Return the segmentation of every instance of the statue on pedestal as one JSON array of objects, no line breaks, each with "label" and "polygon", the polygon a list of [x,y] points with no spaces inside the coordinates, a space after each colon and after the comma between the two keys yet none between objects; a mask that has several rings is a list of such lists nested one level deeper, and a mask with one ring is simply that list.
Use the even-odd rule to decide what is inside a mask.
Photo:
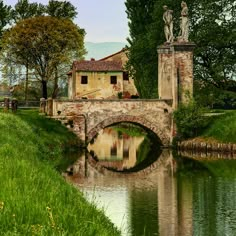
[{"label": "statue on pedestal", "polygon": [[163,15],[163,19],[165,24],[164,27],[164,31],[166,39],[166,43],[170,43],[174,41],[173,30],[173,15],[172,17],[173,10],[169,10],[167,6],[165,4],[163,7],[164,11],[165,11]]},{"label": "statue on pedestal", "polygon": [[182,9],[181,14],[180,21],[181,19],[180,24],[180,31],[178,39],[181,41],[186,42],[188,42],[189,28],[189,23],[188,12],[188,8],[186,2],[182,1],[181,4]]}]

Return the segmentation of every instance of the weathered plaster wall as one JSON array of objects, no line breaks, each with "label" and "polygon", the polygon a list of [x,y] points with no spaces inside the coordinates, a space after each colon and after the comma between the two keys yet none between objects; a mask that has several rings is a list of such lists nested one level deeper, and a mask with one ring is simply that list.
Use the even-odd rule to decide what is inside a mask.
[{"label": "weathered plaster wall", "polygon": [[193,93],[193,51],[196,44],[190,43],[172,43],[174,44],[163,45],[158,48],[158,94],[161,99],[173,99],[173,108],[177,108],[180,101],[184,103],[189,100]]},{"label": "weathered plaster wall", "polygon": [[[130,77],[129,76],[129,80],[123,80],[123,93],[124,97],[127,97],[131,95],[137,95],[138,93],[134,83],[134,80]],[[128,51],[124,50],[120,52],[103,59],[101,60],[108,61],[114,61],[121,62],[124,69],[124,71],[126,71],[125,68],[127,61],[128,63],[128,58],[126,54],[127,52]]]},{"label": "weathered plaster wall", "polygon": [[[123,90],[123,73],[121,72],[76,72],[76,79],[75,88],[76,94],[75,99],[77,98],[86,97],[90,99],[98,98],[102,99],[107,98],[118,98],[118,92],[122,92]],[[86,84],[81,84],[81,76],[88,76],[88,83]],[[110,80],[110,76],[117,76],[117,84],[111,84]]]}]

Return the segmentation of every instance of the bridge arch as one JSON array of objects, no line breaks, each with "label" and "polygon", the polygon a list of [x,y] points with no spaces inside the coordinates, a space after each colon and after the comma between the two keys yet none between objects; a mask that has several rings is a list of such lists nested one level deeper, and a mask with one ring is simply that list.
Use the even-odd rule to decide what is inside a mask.
[{"label": "bridge arch", "polygon": [[158,126],[155,124],[154,124],[143,117],[134,116],[130,115],[121,115],[117,116],[113,116],[103,120],[94,127],[89,130],[87,130],[87,143],[89,143],[98,133],[100,131],[105,128],[114,124],[120,123],[123,122],[135,123],[141,126],[150,130],[157,135],[157,136],[160,140],[162,144],[163,145],[167,145],[169,141],[170,138],[167,134],[166,130],[165,130],[160,126],[162,125]]}]

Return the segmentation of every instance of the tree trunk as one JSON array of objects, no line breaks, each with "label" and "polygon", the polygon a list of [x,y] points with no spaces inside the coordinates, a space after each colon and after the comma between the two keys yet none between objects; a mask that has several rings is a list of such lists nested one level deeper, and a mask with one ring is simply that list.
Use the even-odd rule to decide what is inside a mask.
[{"label": "tree trunk", "polygon": [[28,103],[28,64],[27,62],[26,69],[26,73],[25,88],[25,102],[27,106]]},{"label": "tree trunk", "polygon": [[57,98],[59,88],[58,85],[58,72],[56,68],[55,72],[54,85],[52,96],[53,99]]},{"label": "tree trunk", "polygon": [[47,99],[47,81],[46,80],[42,80],[42,97],[46,99]]}]

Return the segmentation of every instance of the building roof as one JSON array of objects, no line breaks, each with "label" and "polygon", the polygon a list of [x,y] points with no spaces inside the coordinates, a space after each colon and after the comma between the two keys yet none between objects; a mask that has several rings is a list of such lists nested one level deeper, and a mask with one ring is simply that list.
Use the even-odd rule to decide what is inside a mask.
[{"label": "building roof", "polygon": [[98,72],[115,71],[123,71],[122,65],[121,62],[113,61],[97,61],[93,60],[89,61],[82,60],[84,61],[74,61],[73,66],[74,67],[76,71],[87,71]]},{"label": "building roof", "polygon": [[107,60],[107,59],[112,57],[123,52],[124,52],[128,50],[127,48],[122,48],[121,50],[117,52],[103,58],[99,59],[99,61],[102,61]]}]

